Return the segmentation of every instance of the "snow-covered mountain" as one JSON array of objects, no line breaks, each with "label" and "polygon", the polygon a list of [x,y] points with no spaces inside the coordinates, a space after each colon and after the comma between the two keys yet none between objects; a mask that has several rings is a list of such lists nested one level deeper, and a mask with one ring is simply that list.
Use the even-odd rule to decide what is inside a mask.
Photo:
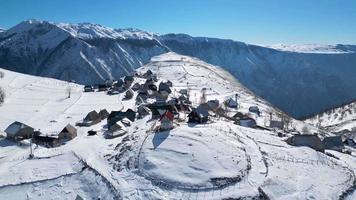
[{"label": "snow-covered mountain", "polygon": [[[104,139],[107,132],[106,119],[90,127],[78,127],[77,137],[63,145],[55,148],[34,145],[34,159],[27,159],[30,147],[25,143],[21,146],[0,137],[0,199],[75,199],[77,195],[85,199],[216,199],[323,199],[355,198],[354,185],[356,166],[355,156],[329,150],[330,157],[307,147],[292,147],[283,140],[292,133],[283,133],[282,137],[278,136],[277,132],[239,126],[226,119],[212,116],[207,124],[186,124],[185,112],[180,112],[180,120],[175,120],[173,131],[154,132],[159,123],[149,116],[133,121],[123,136],[111,139]],[[110,96],[103,92],[83,92],[81,85],[52,79],[27,75],[0,69],[6,73],[0,81],[0,87],[5,88],[7,95],[6,101],[0,108],[0,114],[7,113],[0,118],[0,133],[11,122],[18,120],[44,132],[57,132],[68,123],[73,123],[81,119],[91,110],[107,109],[108,111],[132,109],[136,110],[135,93],[133,99],[125,99],[125,93]],[[158,76],[158,82],[169,80],[173,82],[171,97],[177,96],[180,89],[188,89],[190,98],[194,106],[198,105],[202,89],[206,88],[206,100],[224,100],[238,92],[239,111],[246,112],[251,105],[257,105],[262,111],[261,116],[253,115],[261,127],[269,117],[269,112],[280,112],[265,101],[255,96],[238,82],[231,74],[219,67],[204,62],[198,59],[171,53],[167,53],[152,58],[150,62],[137,70],[140,75],[150,70]],[[299,131],[308,124],[294,119],[292,127]],[[69,84],[72,89],[71,98],[67,98],[66,89]],[[145,83],[145,78],[135,77],[134,83]],[[87,130],[97,130],[97,135],[87,136]],[[317,130],[310,126],[311,133]]]},{"label": "snow-covered mountain", "polygon": [[193,37],[183,34],[177,34],[157,35],[134,29],[112,29],[100,25],[87,23],[77,24],[52,23],[43,21],[28,20],[0,34],[0,65],[4,68],[30,74],[56,78],[64,80],[74,80],[82,84],[102,82],[106,79],[115,79],[130,72],[148,62],[151,57],[165,52],[172,51],[185,55],[196,57],[209,63],[221,66],[234,75],[239,81],[256,94],[295,117],[302,117],[309,116],[331,107],[342,104],[356,98],[356,80],[353,76],[356,72],[355,66],[356,60],[356,47],[351,45],[342,45],[326,46],[316,45],[294,46],[282,46],[270,48],[228,40],[200,37]]},{"label": "snow-covered mountain", "polygon": [[336,132],[334,133],[344,134],[353,138],[356,138],[356,101],[355,101],[348,104],[343,105],[339,107],[333,108],[318,114],[305,120],[305,122],[309,123],[315,126],[318,126],[330,132]]},{"label": "snow-covered mountain", "polygon": [[268,45],[265,47],[272,48],[277,50],[293,52],[306,53],[313,53],[328,54],[328,53],[332,54],[339,53],[355,53],[355,46],[351,45],[340,45],[342,44],[334,45],[328,45],[312,44],[300,45],[296,45],[290,44],[292,45],[279,44],[275,44],[277,45]]}]

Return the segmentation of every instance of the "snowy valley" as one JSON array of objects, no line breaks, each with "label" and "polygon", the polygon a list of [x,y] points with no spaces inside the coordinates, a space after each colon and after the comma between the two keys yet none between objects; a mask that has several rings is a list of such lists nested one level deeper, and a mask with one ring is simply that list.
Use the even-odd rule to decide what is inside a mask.
[{"label": "snowy valley", "polygon": [[[124,61],[133,65],[128,71],[131,75],[119,80],[119,73],[105,84],[81,84],[19,73],[0,68],[4,75],[0,80],[0,87],[4,89],[6,97],[0,108],[0,158],[0,199],[191,199],[356,199],[356,150],[347,144],[343,150],[319,149],[318,141],[334,134],[325,131],[311,121],[301,121],[292,118],[256,95],[242,84],[227,70],[195,58],[171,52],[167,53],[158,47],[161,41],[149,34],[144,34],[114,30],[110,32],[97,26],[96,32],[103,36],[108,35],[116,40],[135,37],[157,42],[157,46],[149,46],[155,56],[141,54],[143,59],[131,59],[119,45],[114,46],[123,52],[123,57],[117,57],[117,61]],[[6,138],[13,130],[7,126],[16,121],[23,123],[35,129],[32,137],[38,137],[38,144],[28,139],[17,141]],[[85,27],[75,30],[65,24],[58,25],[73,35],[93,39]],[[64,129],[75,136],[67,140],[54,143]],[[297,141],[300,133],[310,136],[311,143],[301,140],[302,145],[289,140],[295,136]],[[82,48],[88,48],[88,52],[97,50],[86,42],[75,39],[71,40]],[[91,69],[97,69],[93,62],[96,53],[86,57]],[[63,33],[59,29],[46,35],[56,38]],[[332,125],[333,120],[325,119],[324,125]],[[60,64],[49,60],[41,61],[35,59],[32,61]],[[81,79],[95,80],[83,73]],[[109,47],[108,54],[118,55]],[[42,54],[53,54],[43,48]],[[29,158],[31,148],[34,157]],[[60,70],[52,66],[49,70]],[[99,70],[112,70],[105,67]],[[30,67],[25,70],[35,70]]]}]

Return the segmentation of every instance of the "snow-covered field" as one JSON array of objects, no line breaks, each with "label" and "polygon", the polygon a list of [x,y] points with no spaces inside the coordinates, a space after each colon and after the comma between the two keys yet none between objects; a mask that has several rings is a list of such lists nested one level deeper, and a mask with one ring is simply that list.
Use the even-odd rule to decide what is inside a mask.
[{"label": "snow-covered field", "polygon": [[[284,141],[287,137],[278,137],[276,132],[242,127],[222,118],[212,117],[208,124],[200,125],[189,124],[176,121],[174,129],[168,132],[152,132],[153,128],[159,124],[148,116],[132,123],[124,136],[106,140],[104,134],[107,130],[105,120],[91,127],[78,127],[78,136],[64,145],[54,148],[34,147],[34,159],[28,159],[29,151],[29,143],[20,145],[0,138],[0,199],[74,199],[78,194],[85,199],[216,199],[232,198],[262,199],[267,196],[271,199],[338,199],[340,195],[354,184],[356,167],[356,159],[352,156],[331,151],[339,160],[308,148],[298,148],[287,145]],[[52,79],[29,76],[0,69],[5,72],[5,77],[0,80],[0,87],[5,88],[7,96],[5,103],[0,108],[0,132],[16,119],[44,132],[59,132],[67,123],[74,124],[92,110],[108,109],[108,111],[135,108],[134,98],[130,100],[123,100],[123,94],[108,96],[104,92],[82,93],[82,86],[71,83],[71,97],[67,98],[68,83]],[[207,100],[217,99],[221,101],[238,93],[239,111],[246,112],[251,105],[257,105],[262,113],[260,117],[254,116],[260,126],[265,126],[270,111],[279,112],[266,102],[256,97],[235,80],[232,76],[220,68],[189,57],[168,53],[153,58],[151,62],[138,70],[140,73],[150,69],[157,74],[160,80],[171,80],[173,84],[173,96],[178,96],[178,90],[189,88],[190,96],[194,106],[198,105],[202,88],[207,88]],[[307,124],[293,119],[294,128],[299,131]],[[87,137],[87,130],[98,130],[98,135]],[[356,193],[345,195],[350,199],[356,198]],[[137,83],[144,79],[136,78]],[[310,126],[310,130],[318,130]]]}]

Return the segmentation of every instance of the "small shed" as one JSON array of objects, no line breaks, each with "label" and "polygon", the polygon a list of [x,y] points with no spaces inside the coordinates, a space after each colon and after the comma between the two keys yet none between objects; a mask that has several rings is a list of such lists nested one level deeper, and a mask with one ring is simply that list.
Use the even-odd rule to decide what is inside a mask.
[{"label": "small shed", "polygon": [[11,124],[5,129],[6,137],[9,139],[18,140],[31,138],[33,133],[34,133],[34,129],[31,127],[23,123],[16,121]]},{"label": "small shed", "polygon": [[85,87],[84,85],[84,92],[94,92],[94,87],[90,85],[86,85]]},{"label": "small shed", "polygon": [[258,107],[259,106],[250,106],[249,108],[249,112],[257,114],[259,117],[260,115],[260,111]]},{"label": "small shed", "polygon": [[252,118],[248,117],[244,117],[239,120],[239,125],[244,127],[248,127],[252,128],[256,126],[257,125],[255,120]]},{"label": "small shed", "polygon": [[69,124],[68,123],[58,135],[59,140],[70,140],[74,139],[77,135],[77,129],[73,126]]},{"label": "small shed", "polygon": [[107,91],[108,90],[108,86],[105,84],[99,84],[98,87],[98,91]]},{"label": "small shed", "polygon": [[193,110],[189,113],[188,118],[189,118],[188,122],[191,123],[206,123],[208,121],[209,117],[209,115],[208,110],[201,106],[196,107],[198,108],[193,108]]},{"label": "small shed", "polygon": [[282,130],[284,129],[284,123],[285,122],[281,121],[272,120],[271,122],[270,120],[270,124],[269,127],[272,128],[276,128]]},{"label": "small shed", "polygon": [[343,144],[341,136],[334,136],[330,137],[325,137],[323,140],[323,142],[325,149],[336,150],[336,151],[340,151],[344,148],[344,144]]},{"label": "small shed", "polygon": [[230,98],[225,101],[225,105],[230,108],[237,108],[238,106],[238,105],[237,101],[232,98]]},{"label": "small shed", "polygon": [[293,146],[304,146],[309,147],[317,151],[319,151],[323,152],[325,148],[324,147],[323,143],[320,138],[316,135],[310,134],[296,134],[298,135],[294,135],[286,140],[287,143]]},{"label": "small shed", "polygon": [[131,99],[132,98],[134,94],[133,90],[130,89],[126,91],[125,96],[126,99]]},{"label": "small shed", "polygon": [[352,147],[356,147],[356,143],[354,139],[348,138],[343,141],[344,145],[351,146]]}]

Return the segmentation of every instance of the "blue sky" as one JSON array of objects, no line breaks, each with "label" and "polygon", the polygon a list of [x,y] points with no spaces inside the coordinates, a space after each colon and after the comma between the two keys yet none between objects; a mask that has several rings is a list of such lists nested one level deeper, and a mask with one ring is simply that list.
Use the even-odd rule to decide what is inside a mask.
[{"label": "blue sky", "polygon": [[96,23],[115,28],[123,28],[132,27],[158,33],[185,33],[195,36],[205,36],[232,39],[257,44],[274,44],[279,43],[298,44],[311,43],[334,44],[338,43],[347,44],[356,44],[356,0],[231,0],[96,0],[0,0],[0,27],[9,28],[26,19],[38,19],[59,22],[70,22],[74,23],[85,22]]}]

